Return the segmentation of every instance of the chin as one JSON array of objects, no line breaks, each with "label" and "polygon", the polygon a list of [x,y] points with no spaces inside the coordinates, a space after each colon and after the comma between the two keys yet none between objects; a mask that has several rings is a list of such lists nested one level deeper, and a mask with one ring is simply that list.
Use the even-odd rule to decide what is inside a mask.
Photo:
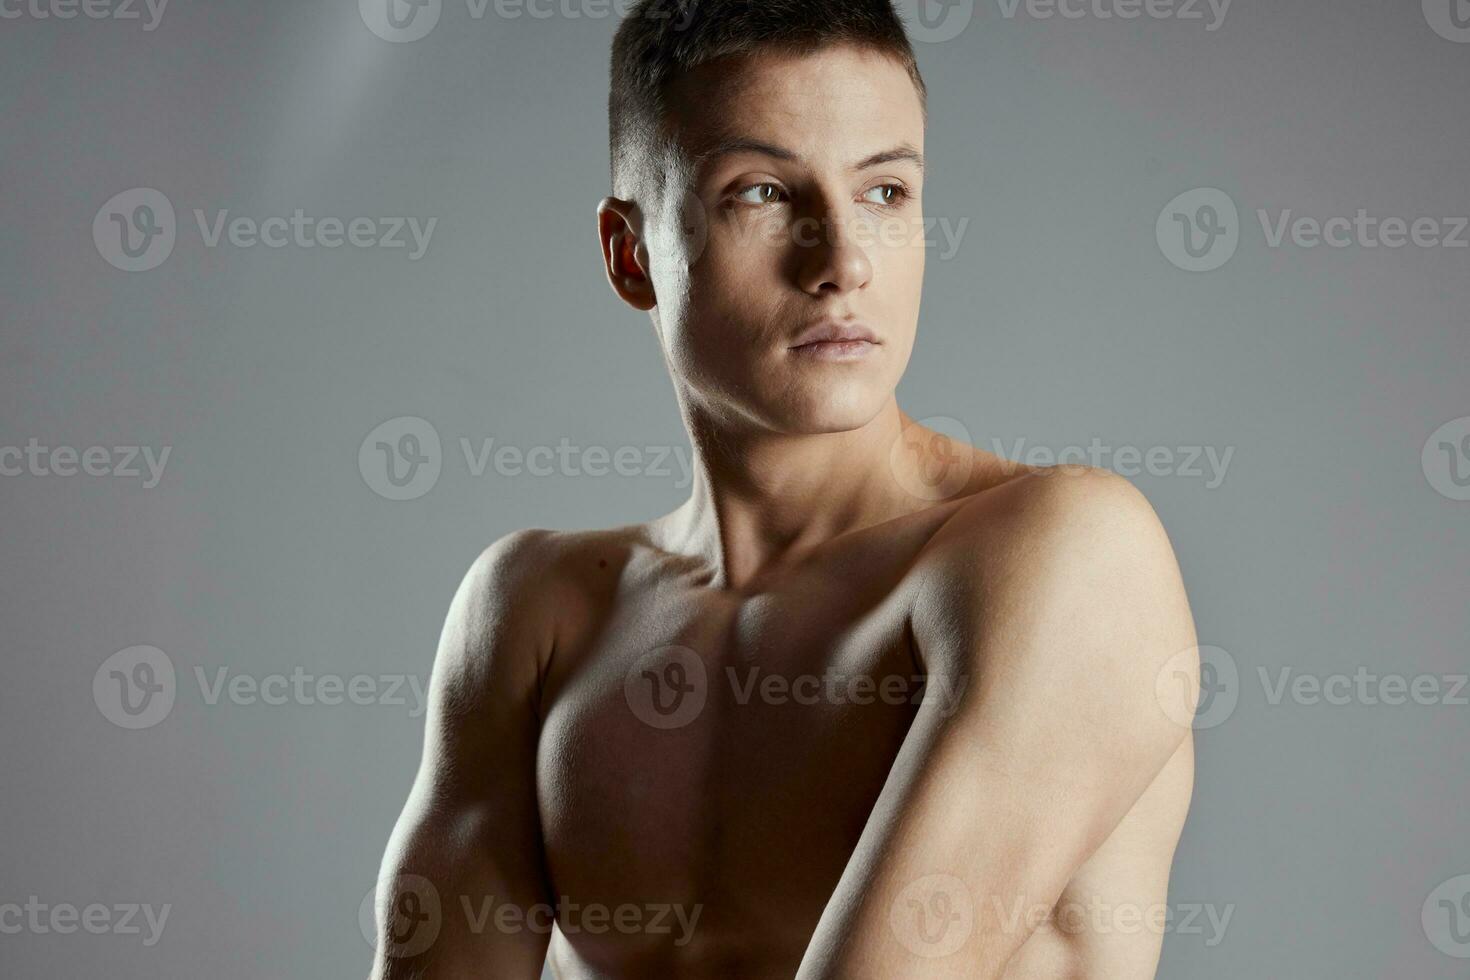
[{"label": "chin", "polygon": [[859,429],[871,422],[880,412],[890,392],[876,390],[868,386],[841,385],[814,389],[776,413],[780,420],[777,429],[794,434],[818,434],[850,431]]}]

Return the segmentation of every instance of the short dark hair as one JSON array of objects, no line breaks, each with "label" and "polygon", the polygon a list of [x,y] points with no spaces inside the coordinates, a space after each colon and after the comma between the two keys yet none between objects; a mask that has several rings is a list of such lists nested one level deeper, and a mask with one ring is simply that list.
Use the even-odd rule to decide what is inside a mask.
[{"label": "short dark hair", "polygon": [[637,0],[619,27],[612,43],[609,107],[611,165],[614,193],[624,196],[629,183],[640,183],[648,157],[656,157],[667,137],[668,89],[674,79],[720,57],[750,54],[768,48],[808,54],[831,44],[850,43],[887,55],[905,68],[916,86],[922,106],[926,106],[927,92],[905,29],[890,0]]}]

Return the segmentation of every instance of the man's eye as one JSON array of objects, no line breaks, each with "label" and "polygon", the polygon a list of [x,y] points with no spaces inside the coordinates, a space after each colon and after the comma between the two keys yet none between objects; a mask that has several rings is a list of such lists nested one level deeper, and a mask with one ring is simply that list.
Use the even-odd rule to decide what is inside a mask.
[{"label": "man's eye", "polygon": [[735,195],[735,199],[747,204],[762,205],[780,202],[782,195],[780,188],[773,184],[768,183],[754,184],[742,190]]},{"label": "man's eye", "polygon": [[873,187],[864,194],[864,201],[884,206],[894,206],[902,203],[909,196],[906,188],[898,184],[886,184]]}]

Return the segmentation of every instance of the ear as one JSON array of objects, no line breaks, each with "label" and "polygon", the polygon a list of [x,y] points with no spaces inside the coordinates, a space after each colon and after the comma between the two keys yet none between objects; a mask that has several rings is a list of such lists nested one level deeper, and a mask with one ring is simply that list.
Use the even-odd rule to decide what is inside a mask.
[{"label": "ear", "polygon": [[636,309],[646,311],[652,309],[657,303],[650,275],[649,249],[642,235],[642,215],[637,204],[608,196],[600,202],[597,213],[599,232],[607,276],[613,289],[623,300]]}]

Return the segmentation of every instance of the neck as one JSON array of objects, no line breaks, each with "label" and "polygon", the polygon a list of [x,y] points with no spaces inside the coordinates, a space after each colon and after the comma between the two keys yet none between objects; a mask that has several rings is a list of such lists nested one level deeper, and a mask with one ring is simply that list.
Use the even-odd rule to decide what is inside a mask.
[{"label": "neck", "polygon": [[662,537],[668,548],[709,561],[717,588],[742,588],[763,573],[794,562],[823,543],[843,533],[898,517],[935,503],[906,492],[903,486],[912,486],[919,464],[903,433],[913,423],[892,398],[872,421],[858,429],[831,433],[793,435],[750,429],[736,431],[691,405],[684,412],[694,449],[691,499],[665,520]]}]

